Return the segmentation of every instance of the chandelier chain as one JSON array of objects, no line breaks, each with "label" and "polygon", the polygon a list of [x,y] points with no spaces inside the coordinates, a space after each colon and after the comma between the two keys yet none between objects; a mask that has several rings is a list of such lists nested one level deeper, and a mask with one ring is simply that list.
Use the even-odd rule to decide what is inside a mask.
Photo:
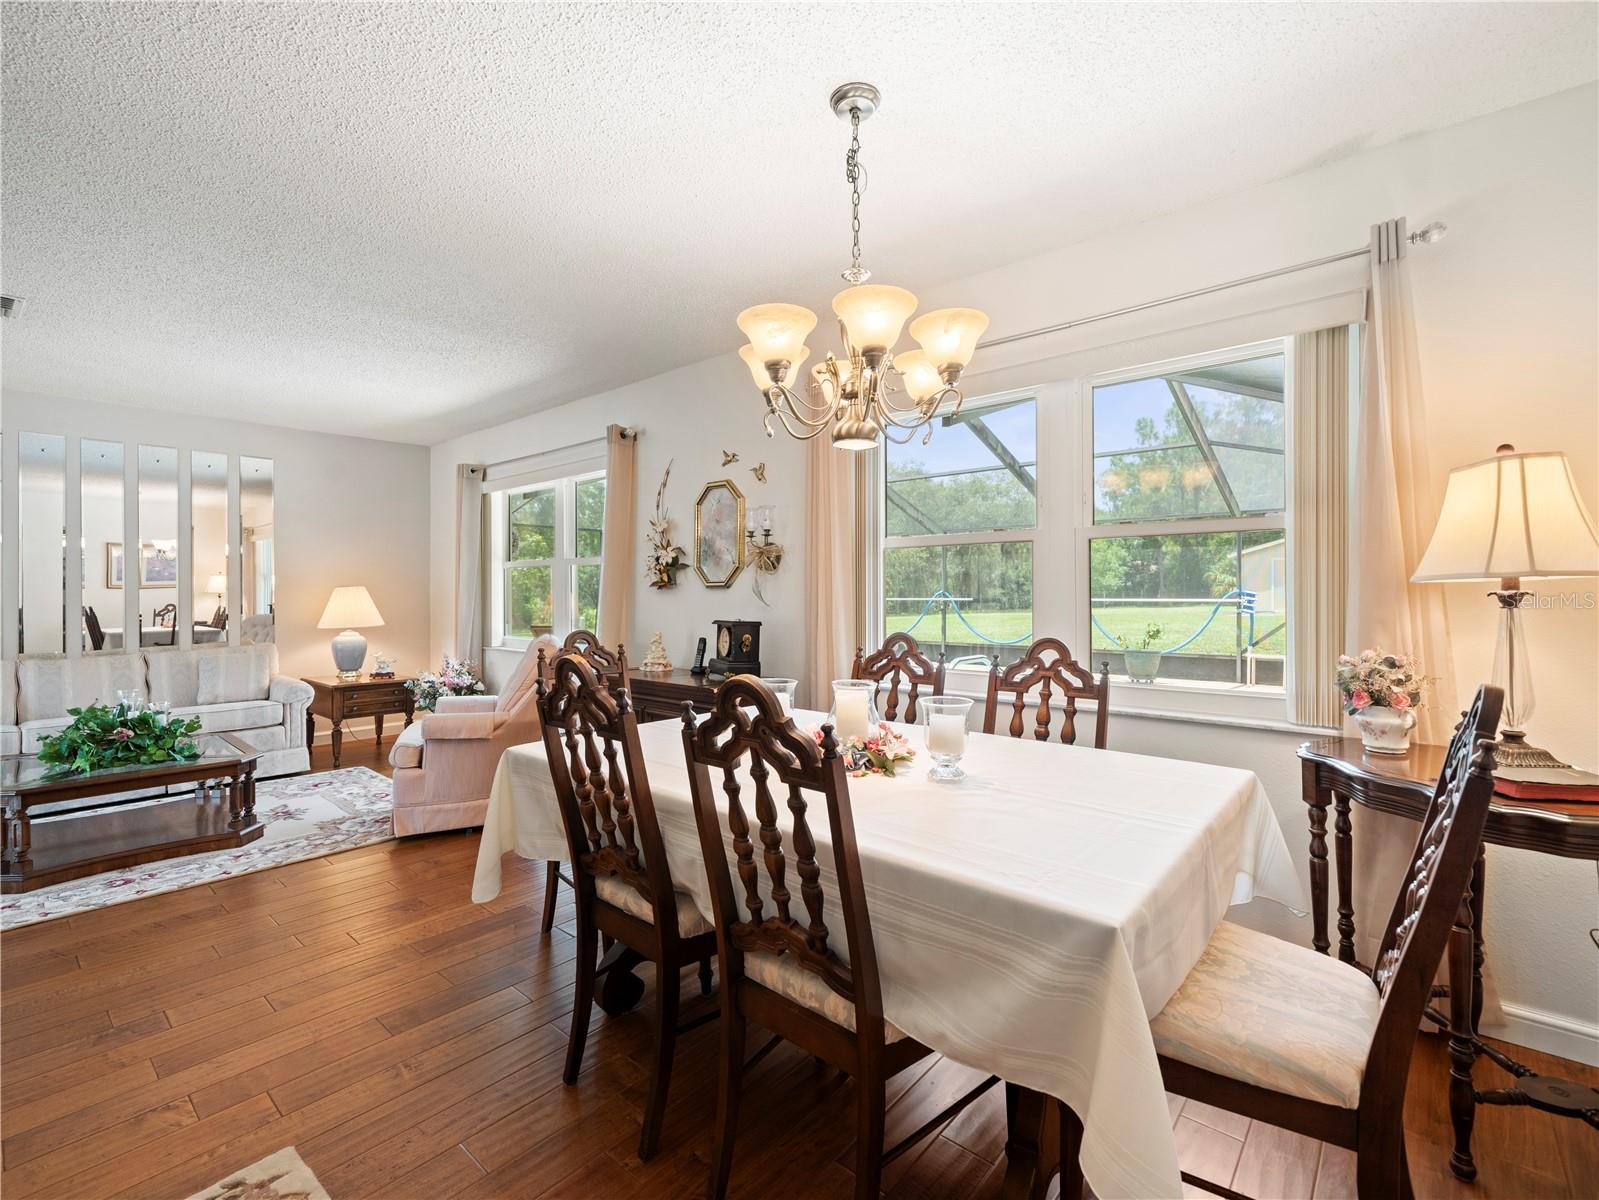
[{"label": "chandelier chain", "polygon": [[861,118],[859,109],[851,109],[852,138],[846,161],[846,179],[851,184],[852,212],[852,269],[859,271],[861,258],[860,235],[860,212],[862,167],[859,161],[860,144],[859,131]]}]

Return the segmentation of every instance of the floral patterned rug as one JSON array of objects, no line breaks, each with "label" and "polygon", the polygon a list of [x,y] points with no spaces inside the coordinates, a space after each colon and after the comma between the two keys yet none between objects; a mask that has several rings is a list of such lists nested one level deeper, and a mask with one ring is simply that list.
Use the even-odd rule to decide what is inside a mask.
[{"label": "floral patterned rug", "polygon": [[192,1196],[188,1200],[330,1200],[329,1196],[294,1147],[289,1146],[231,1175],[226,1179]]},{"label": "floral patterned rug", "polygon": [[380,842],[393,838],[391,780],[366,767],[355,768],[263,781],[257,785],[256,812],[266,825],[262,837],[244,847],[171,859],[89,877],[0,898],[0,930],[9,929]]}]

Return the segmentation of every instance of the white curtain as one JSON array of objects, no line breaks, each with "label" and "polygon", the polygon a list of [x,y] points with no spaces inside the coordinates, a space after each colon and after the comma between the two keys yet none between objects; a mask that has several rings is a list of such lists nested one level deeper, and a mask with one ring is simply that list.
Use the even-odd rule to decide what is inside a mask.
[{"label": "white curtain", "polygon": [[596,632],[601,643],[613,649],[622,646],[630,635],[631,607],[636,559],[635,534],[637,431],[611,424],[607,430],[607,473],[598,626]]},{"label": "white curtain", "polygon": [[461,464],[458,468],[457,504],[457,549],[454,640],[453,653],[457,657],[480,661],[484,642],[482,625],[483,593],[483,498],[484,466]]},{"label": "white curtain", "polygon": [[826,712],[832,705],[830,681],[845,676],[860,638],[864,550],[860,498],[861,455],[835,448],[825,432],[806,445],[805,607],[807,634],[801,681],[809,706]]},{"label": "white curtain", "polygon": [[[1409,582],[1437,517],[1427,445],[1418,350],[1408,276],[1406,223],[1401,219],[1372,227],[1370,283],[1357,428],[1347,649],[1351,654],[1372,646],[1419,656],[1425,673],[1436,678],[1412,738],[1421,742],[1446,743],[1459,716],[1444,598],[1439,587]],[[1357,958],[1372,963],[1419,834],[1417,823],[1355,805],[1353,881]]]},{"label": "white curtain", "polygon": [[1349,331],[1345,326],[1295,336],[1291,424],[1293,476],[1290,539],[1289,623],[1294,651],[1290,718],[1301,725],[1339,728],[1343,722],[1335,678],[1337,657],[1343,652],[1347,609],[1348,565],[1348,500]]}]

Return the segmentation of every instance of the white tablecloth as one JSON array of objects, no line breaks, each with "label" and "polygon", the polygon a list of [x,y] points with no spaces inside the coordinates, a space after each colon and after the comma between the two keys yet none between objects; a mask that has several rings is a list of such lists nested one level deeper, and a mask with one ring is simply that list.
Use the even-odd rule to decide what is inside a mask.
[{"label": "white tablecloth", "polygon": [[[973,734],[963,765],[969,778],[957,784],[930,783],[919,731],[909,731],[919,757],[902,776],[850,779],[851,799],[887,1020],[948,1057],[1066,1101],[1085,1121],[1082,1166],[1100,1197],[1178,1197],[1181,1191],[1174,1141],[1148,1020],[1162,1008],[1199,957],[1228,906],[1262,896],[1302,909],[1305,898],[1280,828],[1254,773],[1184,761]],[[485,903],[499,892],[501,855],[511,849],[532,860],[566,858],[566,843],[541,742],[507,750],[499,766],[482,835],[472,899]],[[710,915],[710,894],[692,812],[679,721],[660,721],[639,729],[652,792],[675,883]],[[836,897],[825,818],[812,814],[824,886]],[[820,714],[801,712],[799,724],[819,724]]]}]

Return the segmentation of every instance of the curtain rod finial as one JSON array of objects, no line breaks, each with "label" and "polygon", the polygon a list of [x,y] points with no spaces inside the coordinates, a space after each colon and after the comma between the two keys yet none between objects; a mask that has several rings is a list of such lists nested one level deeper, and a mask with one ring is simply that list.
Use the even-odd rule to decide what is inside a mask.
[{"label": "curtain rod finial", "polygon": [[1444,239],[1448,233],[1448,226],[1441,221],[1435,221],[1408,235],[1408,241],[1412,244],[1432,244]]}]

